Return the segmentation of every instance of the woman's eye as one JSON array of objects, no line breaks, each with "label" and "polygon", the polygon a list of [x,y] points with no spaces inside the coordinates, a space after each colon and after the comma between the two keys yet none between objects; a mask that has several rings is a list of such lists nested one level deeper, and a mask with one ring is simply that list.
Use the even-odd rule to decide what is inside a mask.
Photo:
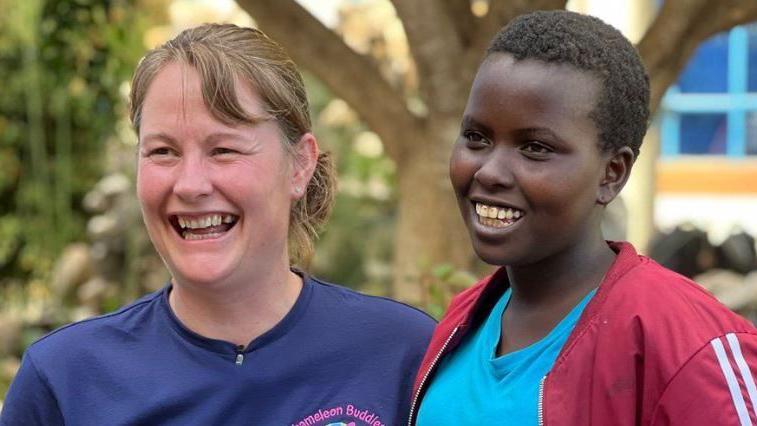
[{"label": "woman's eye", "polygon": [[522,151],[531,154],[544,155],[554,151],[551,148],[543,144],[535,142],[530,142],[522,147]]},{"label": "woman's eye", "polygon": [[225,155],[237,153],[237,151],[229,148],[221,147],[217,147],[212,150],[212,154],[215,155]]},{"label": "woman's eye", "polygon": [[160,147],[151,150],[148,152],[148,156],[169,156],[174,154],[173,150],[167,147]]},{"label": "woman's eye", "polygon": [[475,131],[463,131],[462,136],[466,141],[467,145],[470,147],[481,147],[488,142],[486,138],[480,133]]}]

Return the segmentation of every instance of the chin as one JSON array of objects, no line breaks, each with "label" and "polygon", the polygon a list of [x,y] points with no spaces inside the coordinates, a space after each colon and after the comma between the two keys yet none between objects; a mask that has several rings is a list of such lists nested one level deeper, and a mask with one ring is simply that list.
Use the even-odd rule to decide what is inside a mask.
[{"label": "chin", "polygon": [[497,266],[505,266],[510,264],[508,256],[504,256],[501,248],[496,247],[492,247],[479,243],[474,243],[473,246],[475,252],[480,259],[484,262],[490,265]]},{"label": "chin", "polygon": [[225,281],[232,273],[233,269],[229,267],[224,267],[224,265],[208,265],[203,262],[179,262],[169,265],[169,270],[177,282],[191,284],[206,287],[212,286],[218,283]]},{"label": "chin", "polygon": [[488,244],[478,241],[473,243],[473,247],[475,252],[482,261],[490,265],[497,266],[517,266],[529,263],[525,254],[512,249],[512,247],[506,247],[499,245]]},{"label": "chin", "polygon": [[173,278],[173,284],[180,287],[182,286],[207,289],[213,288],[220,285],[227,276],[206,274],[202,275],[196,274],[189,275],[183,274],[172,274]]}]

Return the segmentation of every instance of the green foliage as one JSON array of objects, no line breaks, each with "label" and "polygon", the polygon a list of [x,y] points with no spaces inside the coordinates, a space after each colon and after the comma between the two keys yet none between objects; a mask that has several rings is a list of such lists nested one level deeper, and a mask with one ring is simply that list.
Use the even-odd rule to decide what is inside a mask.
[{"label": "green foliage", "polygon": [[18,251],[19,247],[21,224],[19,218],[14,215],[7,215],[0,217],[0,271],[1,271],[10,264]]},{"label": "green foliage", "polygon": [[46,278],[54,258],[66,243],[84,238],[85,215],[81,207],[81,200],[102,174],[105,142],[115,131],[115,124],[125,110],[121,87],[128,80],[136,62],[143,51],[142,37],[147,22],[138,13],[133,0],[28,0],[22,1],[0,0],[3,13],[0,17],[0,81],[4,82],[0,101],[0,273],[0,280]]},{"label": "green foliage", "polygon": [[426,312],[438,319],[443,316],[452,297],[461,291],[469,287],[477,281],[476,277],[472,272],[455,268],[452,264],[439,264],[427,269],[422,275],[421,281],[424,289],[426,299],[423,308]]}]

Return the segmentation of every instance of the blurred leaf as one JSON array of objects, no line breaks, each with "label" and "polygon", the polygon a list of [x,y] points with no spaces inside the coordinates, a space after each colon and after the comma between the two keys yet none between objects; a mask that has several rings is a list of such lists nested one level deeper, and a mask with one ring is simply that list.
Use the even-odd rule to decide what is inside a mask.
[{"label": "blurred leaf", "polygon": [[0,218],[0,270],[4,269],[14,258],[21,244],[21,228],[20,219],[14,215],[7,215]]},{"label": "blurred leaf", "polygon": [[[149,11],[138,8],[135,0],[88,1],[84,0],[0,0],[0,78],[3,82],[3,94],[0,101],[0,217],[15,217],[25,224],[17,229],[7,224],[0,231],[0,258],[15,264],[3,266],[0,282],[46,276],[55,257],[66,243],[86,238],[84,226],[87,216],[81,205],[82,199],[104,172],[105,142],[114,135],[126,109],[120,86],[129,79],[136,63],[144,51],[142,36],[150,22]],[[12,232],[13,238],[3,238]]]},{"label": "blurred leaf", "polygon": [[455,271],[454,266],[450,264],[443,264],[435,266],[432,270],[433,276],[442,281],[447,280]]}]

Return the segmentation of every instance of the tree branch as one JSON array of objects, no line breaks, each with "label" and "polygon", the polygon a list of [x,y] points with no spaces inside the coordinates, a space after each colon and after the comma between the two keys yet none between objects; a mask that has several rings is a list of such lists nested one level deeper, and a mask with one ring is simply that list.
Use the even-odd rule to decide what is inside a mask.
[{"label": "tree branch", "polygon": [[461,45],[464,48],[470,47],[473,35],[476,33],[478,20],[473,14],[471,8],[471,0],[443,0],[442,3],[449,20],[454,26]]},{"label": "tree branch", "polygon": [[456,31],[457,27],[448,12],[438,0],[392,0],[395,9],[403,24],[408,40],[409,46],[419,74],[420,93],[432,113],[453,114],[460,112],[460,99],[466,95],[460,91],[461,85],[449,83],[459,81],[461,73],[459,61],[463,53],[463,47],[460,35]]},{"label": "tree branch", "polygon": [[335,95],[345,100],[361,117],[371,129],[380,135],[389,156],[395,161],[403,159],[403,142],[408,137],[407,130],[421,127],[421,121],[410,112],[400,91],[393,88],[381,74],[378,67],[370,58],[356,52],[347,45],[342,38],[320,22],[294,0],[237,0],[238,5],[252,16],[260,29],[282,45],[299,65],[309,70],[329,87]]},{"label": "tree branch", "polygon": [[490,0],[490,4],[489,11],[483,19],[483,23],[480,27],[479,37],[484,39],[484,45],[487,45],[489,40],[505,25],[515,17],[523,14],[538,10],[543,10],[564,9],[568,0]]}]

